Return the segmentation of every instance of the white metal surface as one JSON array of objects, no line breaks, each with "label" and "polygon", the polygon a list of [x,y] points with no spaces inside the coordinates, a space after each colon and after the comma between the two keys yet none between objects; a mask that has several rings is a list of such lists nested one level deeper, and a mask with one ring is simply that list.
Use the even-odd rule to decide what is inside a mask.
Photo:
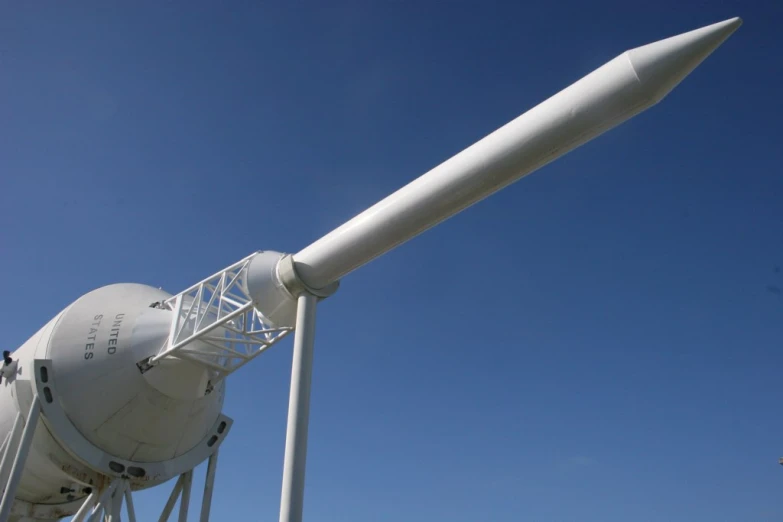
[{"label": "white metal surface", "polygon": [[[74,480],[62,470],[78,465],[49,435],[46,429],[38,428],[26,462],[25,471],[19,485],[13,510],[14,515],[39,518],[43,520],[53,519],[57,513],[74,513],[78,507],[78,501],[73,511],[69,511],[72,504],[67,494],[61,493],[61,488],[71,486]],[[17,350],[12,355],[14,362],[14,372],[6,371],[0,391],[0,437],[4,438],[12,431],[15,420],[19,415],[18,431],[13,444],[17,444],[24,422],[24,416],[29,410],[33,397],[33,392],[29,383],[30,373],[29,363],[35,356],[36,350],[45,349],[48,344],[55,326],[62,315],[62,312],[46,324]],[[3,472],[0,481],[0,487],[5,484],[13,461],[13,453],[1,466]],[[76,492],[76,500],[87,495]]]},{"label": "white metal surface", "polygon": [[260,310],[269,323],[278,326],[294,327],[296,318],[296,293],[287,288],[282,279],[281,269],[286,266],[284,262],[286,255],[276,251],[263,251],[255,254],[247,267],[247,282],[248,292],[254,302],[256,309]]},{"label": "white metal surface", "polygon": [[[163,302],[163,306],[173,312],[168,342],[149,362],[153,366],[165,358],[174,357],[191,361],[208,369],[211,384],[215,384],[234,371],[246,364],[283,338],[291,331],[291,327],[275,327],[256,309],[247,287],[247,269],[256,254],[253,254]],[[194,340],[203,343],[194,347]]]},{"label": "white metal surface", "polygon": [[183,479],[180,503],[179,516],[179,522],[187,522],[192,488],[192,481],[193,473],[192,470],[187,472],[183,475]]},{"label": "white metal surface", "polygon": [[293,355],[285,454],[281,497],[280,522],[301,522],[303,509],[310,398],[317,301],[315,296],[305,293],[298,297],[297,316]]},{"label": "white metal surface", "polygon": [[214,484],[216,472],[219,449],[210,456],[205,479],[204,490],[202,498],[202,507],[200,515],[200,522],[208,522],[210,516],[212,497],[214,489]]},{"label": "white metal surface", "polygon": [[[191,470],[180,475],[175,483],[159,518],[159,522],[167,522],[171,515],[179,499],[179,509],[178,518],[179,522],[187,522],[191,498],[191,494],[193,471]],[[202,504],[200,522],[208,522],[209,518],[209,507],[204,508],[211,502],[211,495],[203,495]],[[210,464],[212,480],[214,480],[214,465],[215,461],[213,456],[210,460]],[[209,484],[210,470],[206,477]]]},{"label": "white metal surface", "polygon": [[98,497],[98,493],[94,491],[84,500],[82,505],[79,509],[74,515],[71,522],[84,522],[87,515],[90,512],[97,501]]},{"label": "white metal surface", "polygon": [[125,503],[128,515],[128,522],[136,522],[135,509],[131,492],[130,485],[125,489],[124,495],[125,499]]},{"label": "white metal surface", "polygon": [[106,286],[88,293],[69,306],[61,316],[44,346],[39,347],[34,358],[50,360],[52,365],[50,373],[51,385],[58,390],[58,401],[68,420],[91,445],[111,456],[129,461],[151,463],[169,461],[185,454],[200,443],[220,415],[224,396],[224,383],[217,383],[211,394],[204,393],[208,376],[205,368],[186,361],[175,360],[142,373],[137,364],[158,353],[168,338],[172,315],[171,311],[151,307],[152,303],[171,297],[169,293],[144,285],[124,283]]},{"label": "white metal surface", "polygon": [[174,508],[182,490],[184,479],[184,475],[180,475],[178,479],[175,483],[171,493],[164,507],[161,515],[158,522],[167,522]]},{"label": "white metal surface", "polygon": [[[69,453],[101,476],[117,478],[127,477],[137,488],[141,488],[158,484],[191,469],[205,460],[216,451],[231,429],[233,421],[224,415],[220,414],[198,443],[182,454],[161,462],[142,462],[130,460],[107,453],[94,445],[81,434],[69,420],[59,401],[61,394],[53,379],[44,383],[39,377],[44,369],[48,369],[48,375],[54,375],[55,372],[50,360],[35,360],[33,366],[33,385],[37,395],[52,398],[41,403],[47,426],[62,445],[69,448]],[[85,476],[81,479],[86,483],[90,477]]]},{"label": "white metal surface", "polygon": [[[185,398],[168,396],[159,389],[157,379],[187,385],[190,381],[182,378],[182,368],[193,365],[186,361],[176,361],[143,374],[136,363],[156,354],[168,337],[172,312],[149,307],[156,298],[171,296],[165,292],[141,285],[111,285],[85,295],[53,319],[13,354],[14,363],[6,369],[0,392],[0,436],[6,458],[0,465],[0,488],[11,478],[15,452],[23,438],[24,416],[41,396],[41,421],[28,426],[29,454],[18,460],[19,489],[10,498],[12,519],[52,520],[77,513],[92,487],[106,479],[130,474],[136,489],[153,486],[194,467],[214,453],[231,428],[231,420],[220,413],[224,386],[218,382],[211,394],[182,394]],[[108,318],[96,326],[96,315]],[[139,438],[133,443],[134,429]],[[197,366],[199,372],[206,373],[203,367]],[[167,449],[166,439],[173,441]],[[126,454],[124,447],[133,448]]]},{"label": "white metal surface", "polygon": [[[209,516],[218,447],[232,423],[221,414],[225,377],[268,349],[293,330],[293,302],[296,306],[296,324],[280,522],[300,522],[302,517],[316,303],[334,290],[321,292],[345,274],[638,113],[660,100],[740,25],[740,19],[732,19],[627,52],[403,188],[292,257],[273,252],[258,252],[174,296],[146,285],[116,284],[87,293],[53,319],[13,354],[15,362],[4,370],[0,406],[0,484],[8,493],[0,505],[0,522],[11,515],[25,519],[48,520],[78,512],[80,517],[117,519],[124,499],[134,519],[131,490],[152,486],[179,475],[160,520],[167,520],[179,498],[181,521],[187,518],[193,466],[210,458],[201,513],[202,522]],[[86,489],[101,483],[102,491]]]},{"label": "white metal surface", "polygon": [[13,462],[9,476],[4,486],[2,501],[0,504],[0,521],[8,519],[24,469],[26,461],[38,423],[38,419],[40,414],[40,405],[38,399],[33,399],[29,409],[18,445],[7,445],[5,453],[10,457],[13,451]]},{"label": "white metal surface", "polygon": [[306,284],[314,288],[321,288],[460,211],[519,179],[655,104],[685,77],[741,24],[740,18],[734,18],[626,52],[394,193],[294,255],[297,272]]},{"label": "white metal surface", "polygon": [[97,522],[107,514],[107,505],[115,491],[119,487],[122,480],[120,479],[114,479],[109,484],[99,495],[98,499],[87,518],[87,522]]},{"label": "white metal surface", "polygon": [[108,506],[108,512],[107,522],[121,522],[121,509],[123,505],[124,494],[128,485],[126,481],[121,481],[115,489],[110,498],[110,502]]},{"label": "white metal surface", "polygon": [[0,485],[2,493],[0,495],[4,495],[5,487],[8,481],[15,456],[15,449],[18,445],[18,443],[24,423],[23,417],[21,412],[17,412],[15,418],[11,431],[7,433],[3,447],[2,460],[0,460]]}]

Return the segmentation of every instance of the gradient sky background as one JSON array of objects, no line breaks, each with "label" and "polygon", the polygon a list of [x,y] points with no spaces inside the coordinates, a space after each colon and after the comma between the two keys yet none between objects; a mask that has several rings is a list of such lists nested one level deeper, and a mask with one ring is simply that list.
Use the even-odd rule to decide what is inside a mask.
[{"label": "gradient sky background", "polygon": [[[783,6],[780,2],[561,2],[366,2],[345,3],[177,3],[5,3],[0,10],[0,269],[6,276],[0,311],[5,347],[17,347],[60,310],[88,290],[114,282],[142,282],[176,292],[260,248],[295,252],[381,198],[627,49],[737,15],[745,25],[660,105],[345,278],[341,290],[319,308],[305,512],[307,522],[410,521],[662,522],[783,521],[783,418],[780,414],[783,359],[783,176],[782,162]],[[212,520],[277,520],[291,355],[290,340],[230,378],[225,412],[237,421],[220,455]],[[171,485],[135,495],[139,521],[157,518]],[[198,468],[193,500],[200,500],[204,469]]]}]

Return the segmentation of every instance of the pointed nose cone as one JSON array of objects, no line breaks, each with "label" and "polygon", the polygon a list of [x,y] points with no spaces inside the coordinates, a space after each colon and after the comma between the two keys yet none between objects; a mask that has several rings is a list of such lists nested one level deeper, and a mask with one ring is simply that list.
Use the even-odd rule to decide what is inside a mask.
[{"label": "pointed nose cone", "polygon": [[742,24],[742,20],[737,17],[630,50],[626,53],[643,87],[658,101],[664,97],[707,57],[716,49]]}]

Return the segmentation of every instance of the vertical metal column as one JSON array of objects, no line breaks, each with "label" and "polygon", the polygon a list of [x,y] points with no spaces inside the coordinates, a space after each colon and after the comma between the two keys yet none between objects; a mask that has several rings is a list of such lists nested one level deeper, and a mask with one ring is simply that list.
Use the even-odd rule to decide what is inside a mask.
[{"label": "vertical metal column", "polygon": [[93,491],[84,501],[82,505],[72,519],[71,522],[83,522],[87,514],[93,507],[97,498],[97,492]]},{"label": "vertical metal column", "polygon": [[179,517],[179,522],[187,522],[188,512],[189,508],[192,483],[193,471],[191,470],[181,475],[183,476],[182,491],[180,500]]},{"label": "vertical metal column", "polygon": [[129,522],[136,522],[135,510],[132,498],[131,484],[128,483],[124,493],[125,498],[125,502],[128,515]]},{"label": "vertical metal column", "polygon": [[102,505],[103,509],[103,515],[99,518],[99,522],[113,522],[112,519],[113,497],[114,491],[106,500],[104,504]]},{"label": "vertical metal column", "polygon": [[210,456],[205,480],[204,491],[202,502],[202,507],[200,517],[200,522],[208,522],[211,508],[211,504],[214,487],[214,482],[219,449]]},{"label": "vertical metal column", "polygon": [[298,297],[291,380],[281,501],[280,522],[301,522],[302,519],[309,415],[309,409],[317,298],[309,293],[304,293]]},{"label": "vertical metal column", "polygon": [[87,519],[88,522],[97,522],[110,513],[106,508],[108,503],[111,501],[111,497],[115,490],[118,486],[121,479],[114,479],[99,496],[92,513]]},{"label": "vertical metal column", "polygon": [[0,487],[3,487],[3,492],[7,485],[11,466],[18,442],[19,436],[23,427],[23,415],[19,411],[15,417],[15,418],[12,428],[7,437],[7,441],[0,463]]},{"label": "vertical metal column", "polygon": [[[4,521],[8,520],[17,488],[24,470],[26,460],[37,424],[40,412],[40,404],[37,396],[34,396],[29,411],[19,445],[14,458],[10,474],[0,506],[0,520]],[[11,446],[7,447],[10,451]]]},{"label": "vertical metal column", "polygon": [[168,500],[165,506],[159,519],[159,522],[167,522],[172,511],[179,497],[183,485],[184,475],[180,475],[176,482]]},{"label": "vertical metal column", "polygon": [[[0,459],[0,478],[3,474],[2,470],[4,466],[5,458],[8,452],[8,449],[11,445],[12,440],[12,436],[17,428],[17,424],[19,420],[19,414],[17,413],[14,424],[12,426],[12,430],[7,433],[1,446],[0,447],[0,454],[2,454],[2,459]],[[0,484],[3,484],[5,482],[0,479]]]},{"label": "vertical metal column", "polygon": [[107,506],[107,518],[109,522],[121,522],[121,509],[124,498],[124,494],[127,483],[124,481],[119,483],[112,494],[109,499],[109,503]]}]

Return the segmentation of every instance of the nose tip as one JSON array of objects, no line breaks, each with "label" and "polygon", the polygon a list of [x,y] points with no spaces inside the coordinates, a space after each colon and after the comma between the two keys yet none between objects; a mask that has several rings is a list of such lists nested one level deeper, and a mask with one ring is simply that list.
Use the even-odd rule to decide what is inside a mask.
[{"label": "nose tip", "polygon": [[642,85],[658,100],[664,97],[735,31],[743,24],[741,18],[736,17],[668,38],[628,51],[627,55]]}]

